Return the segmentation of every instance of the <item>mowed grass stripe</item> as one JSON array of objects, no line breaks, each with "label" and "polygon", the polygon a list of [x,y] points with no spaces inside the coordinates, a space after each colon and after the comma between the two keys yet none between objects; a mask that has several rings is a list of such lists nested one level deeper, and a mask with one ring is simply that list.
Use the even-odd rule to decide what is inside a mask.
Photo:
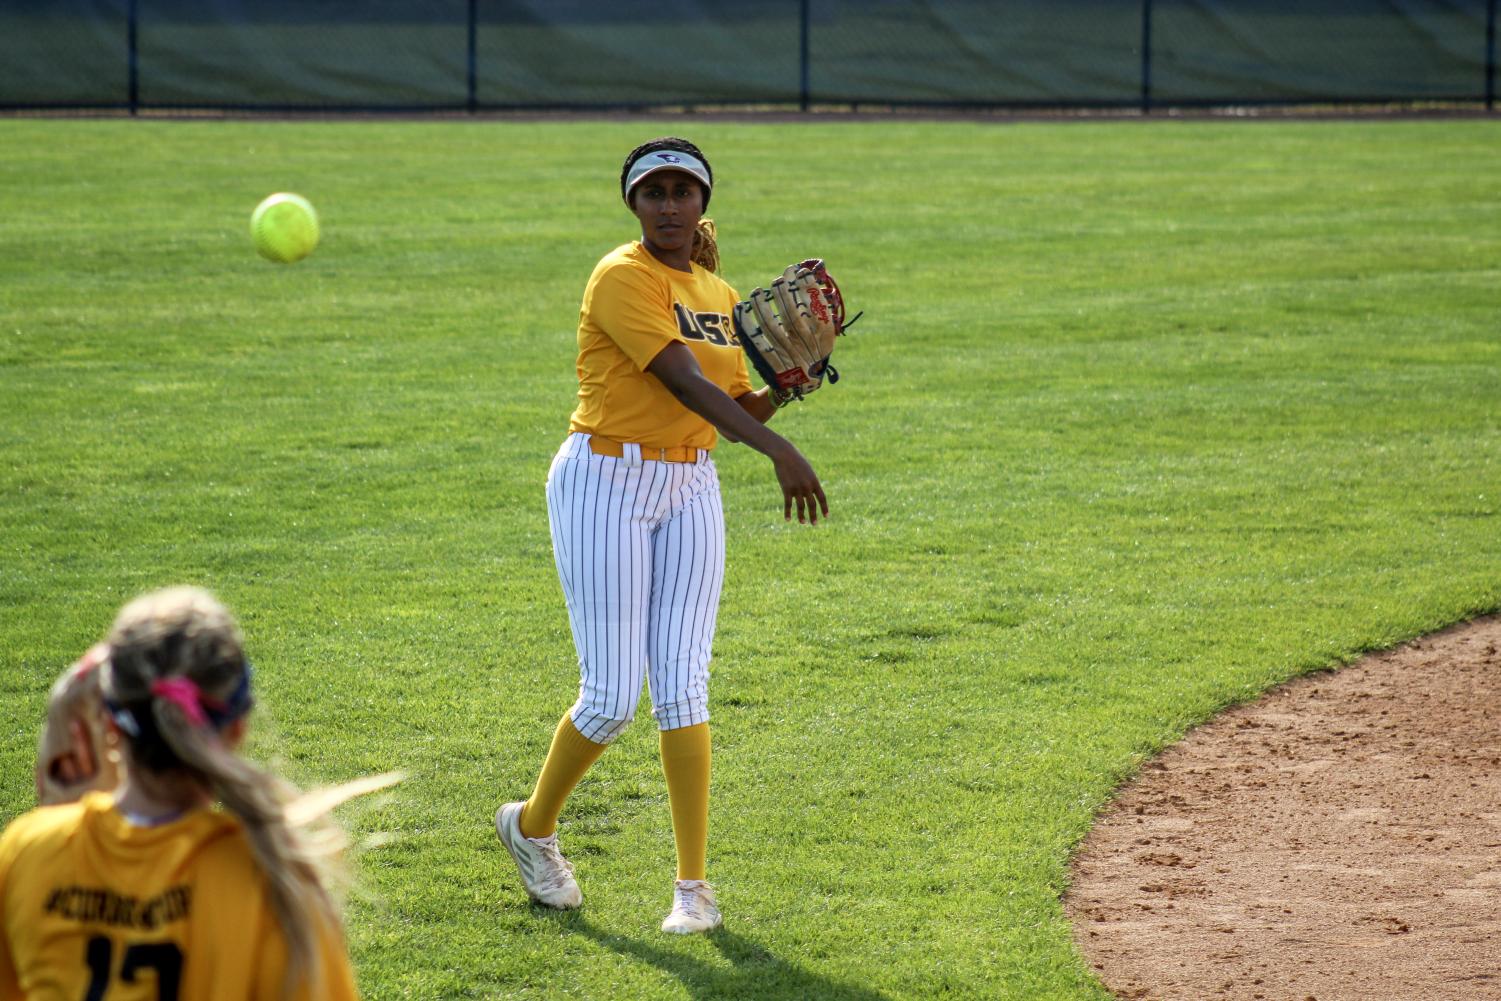
[{"label": "mowed grass stripe", "polygon": [[[1501,196],[1494,122],[953,124],[36,122],[0,121],[0,565],[0,818],[27,808],[36,725],[49,681],[139,589],[184,579],[214,587],[243,618],[262,691],[252,750],[306,784],[401,766],[412,775],[397,791],[345,811],[351,830],[390,842],[361,853],[349,929],[363,989],[372,998],[1105,997],[1075,953],[1058,904],[1070,854],[1114,784],[1196,722],[1279,681],[1499,605]],[[496,805],[526,793],[577,675],[551,556],[541,486],[571,405],[577,300],[595,259],[633,234],[615,185],[621,156],[644,137],[686,131],[713,159],[726,277],[744,292],[801,255],[823,255],[864,318],[837,352],[844,379],[776,421],[810,455],[829,489],[834,517],[818,530],[785,526],[766,460],[733,446],[720,451],[731,553],[712,684],[716,747],[711,865],[729,925],[717,940],[668,940],[654,930],[670,903],[672,839],[650,718],[640,719],[573,798],[563,835],[588,899],[579,916],[531,910],[490,824]],[[260,262],[248,243],[248,212],[274,189],[301,192],[319,208],[325,241],[310,259],[289,268]]]}]

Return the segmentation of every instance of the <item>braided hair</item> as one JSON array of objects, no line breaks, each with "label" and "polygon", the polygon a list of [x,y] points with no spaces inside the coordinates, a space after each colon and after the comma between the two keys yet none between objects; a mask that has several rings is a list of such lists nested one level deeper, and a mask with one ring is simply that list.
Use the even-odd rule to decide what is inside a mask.
[{"label": "braided hair", "polygon": [[[633,192],[626,189],[627,178],[632,164],[642,156],[654,152],[678,152],[685,153],[701,161],[708,173],[711,185],[713,181],[713,170],[708,159],[698,147],[688,140],[680,137],[661,137],[639,145],[628,154],[622,167],[620,181],[622,198],[631,206]],[[720,262],[714,222],[706,218],[699,221],[694,237],[692,261],[712,272],[718,272]],[[703,192],[703,207],[707,211],[712,188],[701,185]]]}]

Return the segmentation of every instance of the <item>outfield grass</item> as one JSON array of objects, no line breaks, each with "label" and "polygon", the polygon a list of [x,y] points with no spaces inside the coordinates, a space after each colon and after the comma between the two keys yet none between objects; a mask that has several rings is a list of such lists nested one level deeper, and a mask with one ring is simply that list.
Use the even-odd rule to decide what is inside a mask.
[{"label": "outfield grass", "polygon": [[[0,821],[30,805],[30,757],[47,683],[142,588],[183,580],[211,586],[242,616],[261,689],[253,751],[306,784],[400,766],[412,777],[391,796],[346,811],[353,831],[392,839],[363,853],[349,927],[363,989],[370,998],[1106,998],[1074,950],[1058,903],[1071,853],[1117,781],[1197,722],[1282,680],[1501,605],[1501,184],[1498,122],[734,125],[677,121],[657,124],[9,122],[0,125]],[[572,800],[563,833],[589,902],[571,917],[531,909],[489,824],[496,805],[526,793],[577,677],[548,542],[542,481],[571,409],[574,322],[583,282],[600,254],[635,234],[615,188],[620,159],[638,140],[684,130],[712,157],[726,277],[744,291],[804,254],[824,255],[864,319],[836,356],[845,379],[776,421],[812,458],[831,496],[832,520],[817,529],[784,526],[768,462],[737,446],[720,450],[731,550],[712,689],[716,743],[711,869],[729,920],[723,935],[685,941],[658,934],[673,875],[669,820],[649,717],[622,738]],[[322,210],[325,243],[309,261],[282,268],[255,259],[245,230],[251,208],[271,190],[298,190]]]}]

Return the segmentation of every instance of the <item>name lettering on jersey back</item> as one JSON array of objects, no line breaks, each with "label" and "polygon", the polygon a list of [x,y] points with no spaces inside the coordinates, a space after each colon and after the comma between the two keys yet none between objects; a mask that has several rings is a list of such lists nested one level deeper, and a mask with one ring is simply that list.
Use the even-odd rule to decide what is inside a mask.
[{"label": "name lettering on jersey back", "polygon": [[73,886],[54,889],[44,904],[44,913],[75,921],[149,930],[187,918],[191,907],[191,887],[183,885],[170,888],[160,895],[146,900],[114,893],[108,890]]},{"label": "name lettering on jersey back", "polygon": [[725,314],[709,312],[692,312],[680,303],[674,302],[674,308],[681,336],[686,340],[706,341],[717,346],[738,346],[739,342],[734,332],[729,317]]}]

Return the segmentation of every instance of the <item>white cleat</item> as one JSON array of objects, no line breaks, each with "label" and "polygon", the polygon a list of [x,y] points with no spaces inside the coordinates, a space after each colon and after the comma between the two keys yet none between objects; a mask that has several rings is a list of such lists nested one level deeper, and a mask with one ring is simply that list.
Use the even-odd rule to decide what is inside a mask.
[{"label": "white cleat", "polygon": [[707,932],[722,925],[722,916],[717,906],[713,888],[707,882],[700,880],[678,880],[675,885],[674,906],[661,927],[664,932],[680,934],[690,934]]},{"label": "white cleat", "polygon": [[543,838],[528,838],[521,833],[519,823],[524,801],[503,805],[494,817],[498,835],[517,865],[527,892],[531,899],[547,907],[563,910],[580,907],[583,896],[573,875],[573,867],[559,852],[556,834]]}]

